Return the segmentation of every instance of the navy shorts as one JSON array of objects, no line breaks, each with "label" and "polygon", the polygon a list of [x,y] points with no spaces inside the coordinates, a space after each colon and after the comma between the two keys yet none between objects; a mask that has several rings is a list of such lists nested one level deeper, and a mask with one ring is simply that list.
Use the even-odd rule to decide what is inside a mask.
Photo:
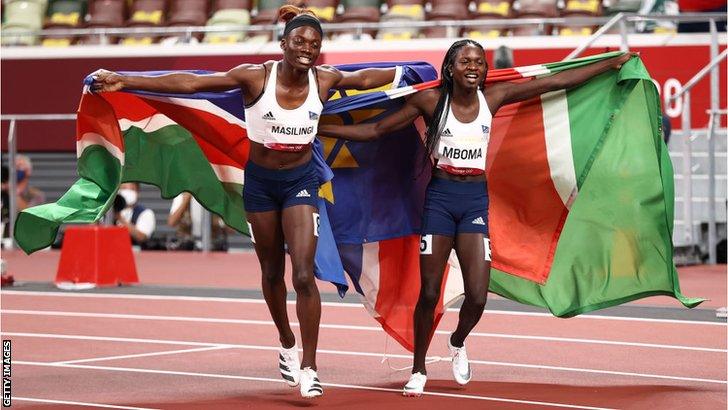
[{"label": "navy shorts", "polygon": [[428,185],[426,193],[422,224],[422,235],[434,234],[454,237],[458,233],[481,233],[488,237],[488,206],[489,202],[486,183],[481,181],[475,182],[462,182],[433,177]]},{"label": "navy shorts", "polygon": [[248,160],[245,170],[243,193],[244,208],[248,212],[263,212],[277,210],[298,205],[310,205],[318,209],[318,196],[319,182],[317,170],[313,161],[291,169],[270,169],[262,167]]}]

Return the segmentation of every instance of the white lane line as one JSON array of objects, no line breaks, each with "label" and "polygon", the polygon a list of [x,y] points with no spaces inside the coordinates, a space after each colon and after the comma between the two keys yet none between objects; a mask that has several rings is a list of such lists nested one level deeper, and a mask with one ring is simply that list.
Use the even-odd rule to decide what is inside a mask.
[{"label": "white lane line", "polygon": [[[0,294],[5,294],[35,296],[66,297],[117,299],[172,301],[209,302],[239,303],[258,304],[266,304],[263,299],[243,298],[201,297],[160,295],[145,295],[98,293],[85,293],[77,294],[62,292],[49,292],[2,290]],[[728,323],[669,319],[660,319],[583,314],[569,319],[571,320],[590,319],[624,321],[632,321],[657,323],[682,324],[716,326],[728,326]],[[554,318],[550,313],[506,311],[485,309],[485,314],[501,315],[543,317]],[[322,306],[365,309],[361,303],[328,302],[321,302]],[[459,308],[450,308],[446,311],[459,312]],[[286,301],[290,305],[294,305],[296,301]]]},{"label": "white lane line", "polygon": [[[70,335],[27,333],[4,332],[0,334],[8,337],[28,337],[64,339],[140,343],[198,346],[217,346],[227,348],[233,348],[255,350],[278,351],[279,346],[267,346],[236,344],[225,344],[194,341],[184,341],[149,339],[121,338],[113,337]],[[544,369],[569,372],[614,375],[644,378],[650,378],[718,384],[728,384],[727,380],[708,379],[644,373],[623,372],[607,370],[570,367],[528,364],[507,362],[477,360],[469,359],[470,363],[477,364],[531,369],[544,370]],[[373,357],[379,359],[383,357],[383,353],[322,349],[318,348],[317,353],[324,354],[365,357]],[[390,358],[399,358],[411,360],[411,354],[386,354]],[[442,361],[450,361],[448,357],[432,356],[426,358],[427,360]]]},{"label": "white lane line", "polygon": [[[19,365],[71,368],[79,369],[128,372],[181,376],[211,378],[240,380],[264,382],[277,383],[284,383],[284,380],[268,378],[204,373],[160,370],[101,366],[56,364],[21,361],[14,361],[14,364]],[[510,403],[534,405],[541,406],[596,410],[612,410],[606,408],[594,407],[560,403],[535,401],[513,399],[494,397],[426,391],[424,395],[463,399],[468,399]],[[345,384],[325,383],[320,383],[324,386],[348,389],[377,391],[402,393],[400,389],[395,389]]]},{"label": "white lane line", "polygon": [[215,350],[227,349],[230,347],[222,346],[211,346],[209,347],[204,347],[192,349],[175,350],[167,351],[134,354],[115,356],[111,356],[74,360],[54,362],[51,364],[72,364],[85,363],[99,361],[104,361],[120,359],[124,359],[157,356],[178,354],[187,353],[208,351]]},{"label": "white lane line", "polygon": [[118,409],[141,410],[157,410],[153,408],[132,407],[128,406],[113,405],[72,401],[45,399],[22,397],[17,397],[13,396],[11,401],[23,401],[43,403],[60,404],[80,406]]},{"label": "white lane line", "polygon": [[[10,310],[1,310],[0,312],[7,314],[44,316],[75,317],[113,319],[174,321],[208,323],[215,323],[249,325],[261,325],[274,326],[274,322],[266,320],[232,319],[201,317],[173,316],[146,315],[80,312],[25,310]],[[499,338],[587,344],[593,344],[650,348],[682,350],[721,353],[727,353],[728,349],[674,345],[592,339],[521,335],[495,333],[473,332],[468,336],[473,337]],[[320,324],[320,328],[327,329],[384,332],[380,326],[369,326],[334,324]],[[435,334],[449,335],[451,331],[439,330]],[[291,322],[291,326],[299,326],[298,322]]]}]

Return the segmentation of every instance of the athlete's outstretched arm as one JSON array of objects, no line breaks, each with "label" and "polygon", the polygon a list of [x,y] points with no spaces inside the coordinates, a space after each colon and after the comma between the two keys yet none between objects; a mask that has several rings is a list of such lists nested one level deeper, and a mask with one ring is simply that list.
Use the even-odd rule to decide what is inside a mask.
[{"label": "athlete's outstretched arm", "polygon": [[491,111],[494,112],[503,105],[526,100],[547,92],[563,89],[568,89],[576,86],[584,82],[597,75],[614,68],[619,68],[623,64],[637,54],[633,53],[626,53],[619,56],[611,58],[581,67],[563,71],[554,75],[520,83],[507,83],[497,84],[486,88],[486,94]]},{"label": "athlete's outstretched arm", "polygon": [[352,125],[334,125],[321,123],[318,128],[318,134],[323,136],[339,138],[354,141],[369,141],[374,140],[387,133],[401,129],[415,121],[422,113],[414,98],[410,98],[401,109],[377,122]]},{"label": "athlete's outstretched arm", "polygon": [[226,72],[221,72],[209,74],[174,73],[158,76],[128,76],[105,70],[99,70],[94,73],[95,80],[92,90],[102,92],[118,91],[126,88],[147,91],[169,93],[192,93],[204,91],[221,91],[244,87],[256,77],[260,77],[263,70],[261,65],[244,64]]},{"label": "athlete's outstretched arm", "polygon": [[324,65],[319,67],[325,75],[330,76],[331,80],[330,88],[343,89],[352,89],[365,90],[380,87],[391,83],[394,79],[396,69],[394,67],[388,68],[367,68],[350,72],[339,70],[332,66]]}]

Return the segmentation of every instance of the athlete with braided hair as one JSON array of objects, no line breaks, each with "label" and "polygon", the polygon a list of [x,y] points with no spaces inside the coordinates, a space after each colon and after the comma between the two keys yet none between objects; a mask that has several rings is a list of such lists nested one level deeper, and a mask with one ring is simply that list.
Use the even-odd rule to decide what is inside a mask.
[{"label": "athlete with braided hair", "polygon": [[425,142],[428,157],[434,160],[432,178],[427,188],[421,229],[422,241],[420,260],[421,288],[414,316],[415,337],[412,375],[402,393],[407,396],[422,395],[426,381],[425,359],[433,329],[434,313],[440,294],[444,271],[449,256],[454,246],[462,270],[465,296],[456,329],[447,340],[452,357],[452,369],[455,380],[462,386],[470,381],[472,374],[464,344],[465,339],[480,319],[486,302],[490,272],[490,245],[488,235],[488,198],[485,174],[486,154],[493,117],[501,106],[535,97],[546,92],[574,87],[599,74],[626,62],[632,55],[627,54],[550,76],[520,83],[501,83],[485,87],[485,79],[488,68],[482,46],[473,40],[461,40],[454,43],[446,53],[441,69],[441,83],[439,87],[418,92],[398,111],[378,122],[346,126],[321,124],[318,134],[356,141],[366,141],[405,127],[420,117],[425,117],[428,125]]},{"label": "athlete with braided hair", "polygon": [[[312,158],[312,143],[316,135],[323,104],[331,88],[368,89],[392,83],[396,69],[364,69],[352,72],[344,72],[330,66],[315,66],[321,47],[323,33],[319,20],[312,12],[288,5],[279,8],[279,20],[286,23],[280,44],[284,59],[260,64],[243,64],[226,72],[204,75],[177,73],[154,77],[126,76],[103,70],[96,73],[95,91],[117,91],[124,88],[169,93],[192,93],[240,88],[246,103],[245,114],[250,145],[249,160],[246,166],[243,200],[262,271],[262,289],[269,310],[278,330],[281,347],[279,353],[279,367],[281,375],[291,387],[299,385],[303,397],[315,397],[324,394],[317,375],[316,354],[321,308],[320,295],[314,279],[314,256],[317,240],[318,194],[319,180]],[[287,289],[284,280],[285,257],[284,243],[288,248],[293,270],[292,282],[297,295],[296,309],[301,331],[303,354],[300,362],[295,337],[291,329],[286,310]]]}]

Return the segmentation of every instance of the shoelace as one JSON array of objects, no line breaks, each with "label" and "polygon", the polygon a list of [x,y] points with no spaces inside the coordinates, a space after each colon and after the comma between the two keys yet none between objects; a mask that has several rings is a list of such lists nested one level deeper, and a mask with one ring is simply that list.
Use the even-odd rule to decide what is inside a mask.
[{"label": "shoelace", "polygon": [[[402,371],[412,369],[413,367],[412,365],[400,368],[393,367],[390,362],[389,357],[387,353],[389,336],[385,334],[385,346],[382,358],[381,363],[387,363],[388,367],[393,371]],[[430,364],[435,363],[441,361],[448,361],[448,358],[444,358],[440,356],[432,356],[426,360],[425,364]]]}]

